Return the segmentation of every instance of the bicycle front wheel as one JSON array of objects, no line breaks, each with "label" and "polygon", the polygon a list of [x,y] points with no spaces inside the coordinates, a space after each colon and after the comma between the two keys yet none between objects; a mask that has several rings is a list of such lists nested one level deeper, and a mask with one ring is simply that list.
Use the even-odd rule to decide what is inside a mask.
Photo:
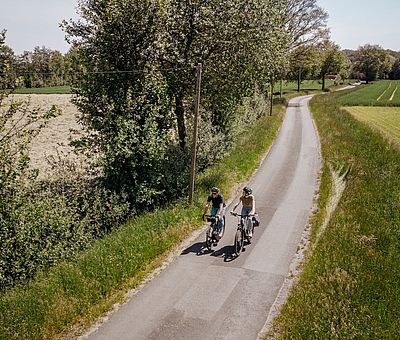
[{"label": "bicycle front wheel", "polygon": [[206,237],[205,244],[206,248],[211,251],[212,249],[212,240],[213,242],[212,238],[213,228],[210,226],[207,231],[206,233]]},{"label": "bicycle front wheel", "polygon": [[241,229],[237,229],[235,236],[234,245],[234,251],[236,256],[239,256],[243,248],[244,239],[243,237],[243,233]]}]

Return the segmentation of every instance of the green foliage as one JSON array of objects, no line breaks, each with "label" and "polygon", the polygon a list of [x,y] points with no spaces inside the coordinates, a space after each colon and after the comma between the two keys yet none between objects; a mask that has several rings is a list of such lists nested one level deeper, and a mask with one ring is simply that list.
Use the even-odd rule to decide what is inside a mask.
[{"label": "green foliage", "polygon": [[122,300],[127,289],[137,287],[146,274],[158,266],[167,252],[173,249],[195,229],[200,227],[203,223],[200,219],[201,209],[211,186],[218,185],[228,200],[236,183],[247,180],[259,164],[260,160],[275,138],[283,117],[283,108],[279,106],[274,108],[274,114],[270,117],[264,115],[256,124],[247,126],[246,132],[237,137],[238,143],[228,156],[220,163],[216,164],[198,177],[194,205],[188,209],[186,199],[165,207],[136,217],[96,242],[90,249],[81,253],[74,261],[61,263],[50,270],[42,273],[28,286],[16,287],[0,294],[0,338],[14,339],[21,338],[43,339],[56,337],[68,332],[76,323],[86,323],[102,315],[111,308],[113,303]]},{"label": "green foliage", "polygon": [[[283,59],[286,46],[286,34],[282,27],[281,7],[278,1],[264,1],[256,0],[246,3],[234,1],[211,2],[197,1],[188,2],[176,1],[159,2],[149,1],[121,1],[112,5],[107,0],[99,1],[87,0],[80,3],[81,12],[85,21],[63,23],[69,40],[73,42],[86,75],[76,85],[76,102],[82,113],[81,119],[90,134],[83,143],[91,152],[96,151],[109,187],[127,193],[135,209],[141,210],[178,197],[186,190],[190,150],[187,146],[190,141],[195,81],[193,66],[200,62],[204,65],[201,96],[202,112],[201,145],[199,149],[200,170],[220,159],[230,146],[244,118],[235,108],[253,91],[256,84],[262,84],[277,70]],[[254,119],[247,115],[246,120],[250,124]]]},{"label": "green foliage", "polygon": [[61,113],[55,105],[47,112],[32,109],[29,102],[17,102],[5,97],[0,102],[0,291],[21,282],[25,283],[30,281],[38,271],[47,269],[63,260],[73,258],[79,250],[87,248],[95,238],[107,232],[126,218],[129,207],[124,196],[116,194],[108,190],[100,183],[79,173],[74,174],[66,168],[60,169],[50,182],[38,182],[37,177],[38,171],[31,168],[29,164],[28,145],[51,118]]},{"label": "green foliage", "polygon": [[376,80],[378,77],[382,77],[390,71],[390,64],[389,57],[388,53],[379,46],[375,45],[368,45],[361,46],[357,51],[354,58],[354,70],[362,73],[364,78],[367,82]]},{"label": "green foliage", "polygon": [[[400,240],[399,234],[400,216],[399,204],[400,180],[399,176],[400,156],[398,150],[386,142],[382,136],[369,128],[366,124],[359,122],[340,108],[336,102],[336,97],[344,94],[335,93],[314,98],[311,104],[319,131],[325,165],[322,185],[325,189],[329,178],[327,163],[352,165],[344,193],[324,233],[305,268],[299,283],[294,289],[280,317],[277,338],[336,338],[389,339],[398,337],[400,314],[399,258]],[[317,223],[315,230],[321,225]]]}]

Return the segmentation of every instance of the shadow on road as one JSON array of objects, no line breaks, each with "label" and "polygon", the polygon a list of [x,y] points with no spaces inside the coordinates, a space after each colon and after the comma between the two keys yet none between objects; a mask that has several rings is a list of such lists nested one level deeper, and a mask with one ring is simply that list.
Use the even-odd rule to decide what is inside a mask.
[{"label": "shadow on road", "polygon": [[211,251],[206,248],[205,243],[206,242],[197,242],[185,249],[181,252],[181,255],[186,255],[192,253],[197,255],[198,256],[205,255],[209,255],[215,257],[223,258],[225,262],[229,262],[235,260],[237,257],[234,252],[234,246],[232,245],[226,245],[219,249],[211,250]]},{"label": "shadow on road", "polygon": [[197,242],[185,249],[181,252],[181,255],[185,255],[190,253],[194,253],[198,255],[200,254],[205,247],[205,242]]}]

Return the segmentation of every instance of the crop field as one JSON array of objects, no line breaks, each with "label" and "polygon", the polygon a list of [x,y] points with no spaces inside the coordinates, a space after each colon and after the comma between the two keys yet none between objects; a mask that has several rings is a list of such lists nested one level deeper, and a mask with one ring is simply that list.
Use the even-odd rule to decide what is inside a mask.
[{"label": "crop field", "polygon": [[339,99],[339,104],[347,106],[400,106],[400,80],[396,80],[392,81],[381,81],[368,85],[363,86],[359,90],[353,91],[344,96]]},{"label": "crop field", "polygon": [[351,113],[354,117],[363,122],[365,122],[374,128],[378,130],[386,137],[391,141],[399,146],[400,146],[400,107],[377,107],[357,106],[352,107],[346,107],[346,110]]},{"label": "crop field", "polygon": [[71,95],[67,94],[13,94],[9,99],[15,101],[22,101],[29,100],[32,108],[39,108],[43,111],[50,109],[51,105],[56,105],[61,110],[62,114],[51,119],[46,127],[41,130],[39,134],[35,137],[30,145],[30,149],[31,167],[40,169],[43,176],[50,170],[50,166],[49,159],[53,158],[57,159],[60,157],[67,157],[72,161],[79,162],[83,161],[79,156],[73,153],[73,147],[70,146],[70,141],[81,136],[83,130],[82,125],[78,123],[77,118],[78,110],[76,106],[71,103]]},{"label": "crop field", "polygon": [[55,86],[53,87],[33,88],[18,88],[14,90],[13,91],[14,94],[71,94],[71,87],[69,86]]}]

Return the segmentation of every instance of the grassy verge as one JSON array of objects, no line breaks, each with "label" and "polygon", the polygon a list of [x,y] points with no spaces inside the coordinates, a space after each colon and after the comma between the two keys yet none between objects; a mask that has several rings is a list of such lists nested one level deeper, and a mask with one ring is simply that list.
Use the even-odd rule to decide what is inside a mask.
[{"label": "grassy verge", "polygon": [[[400,184],[400,153],[377,132],[371,129],[368,125],[358,121],[337,105],[337,97],[344,94],[335,93],[316,97],[310,103],[319,130],[324,162],[319,206],[323,208],[327,205],[330,188],[330,178],[328,164],[352,166],[343,195],[326,229],[305,266],[299,282],[293,289],[289,298],[274,326],[275,338],[316,339],[322,338],[365,339],[399,338],[400,318]],[[315,218],[313,232],[314,244],[325,216],[325,209],[321,209]]]},{"label": "grassy verge", "polygon": [[194,205],[188,209],[185,200],[174,205],[139,217],[100,240],[88,251],[84,253],[73,263],[63,263],[38,277],[29,287],[18,287],[0,295],[0,339],[50,339],[68,333],[73,325],[80,324],[85,326],[109,309],[116,301],[121,301],[127,289],[136,287],[146,275],[159,265],[168,253],[194,230],[203,225],[200,217],[206,196],[211,186],[219,186],[227,199],[233,194],[235,186],[239,182],[245,181],[258,166],[261,158],[272,143],[281,124],[284,108],[276,105],[273,116],[262,118],[242,136],[238,144],[223,162],[209,169],[198,177]]}]

